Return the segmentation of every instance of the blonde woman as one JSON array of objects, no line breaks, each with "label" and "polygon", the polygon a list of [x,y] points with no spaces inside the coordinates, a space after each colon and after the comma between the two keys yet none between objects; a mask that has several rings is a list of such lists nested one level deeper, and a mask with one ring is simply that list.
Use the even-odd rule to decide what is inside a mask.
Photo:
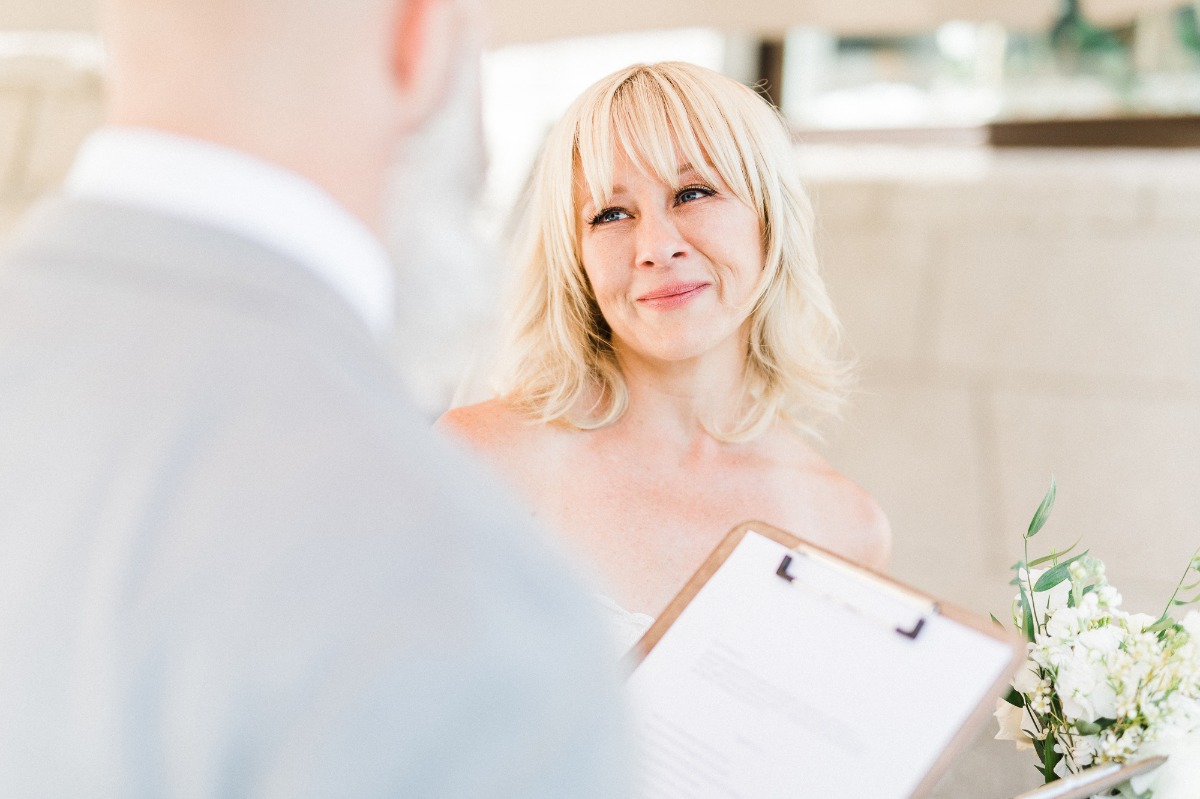
[{"label": "blonde woman", "polygon": [[807,441],[814,419],[838,410],[847,372],[837,353],[839,328],[814,260],[811,207],[795,173],[792,141],[776,112],[753,91],[717,73],[683,62],[632,66],[600,80],[583,94],[551,133],[538,163],[525,219],[518,298],[511,309],[511,334],[497,399],[449,411],[439,423],[491,461],[522,495],[543,522],[592,563],[613,598],[605,602],[631,645],[732,526],[751,517],[771,523],[872,568],[884,569],[891,549],[889,524],[871,497],[832,468]]}]

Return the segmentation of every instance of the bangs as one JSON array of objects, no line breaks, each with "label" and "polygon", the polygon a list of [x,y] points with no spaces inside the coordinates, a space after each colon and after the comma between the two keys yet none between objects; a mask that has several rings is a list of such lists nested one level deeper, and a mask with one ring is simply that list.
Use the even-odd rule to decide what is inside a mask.
[{"label": "bangs", "polygon": [[752,207],[759,207],[751,189],[741,140],[711,93],[711,88],[691,87],[686,75],[664,75],[660,64],[658,72],[639,67],[598,99],[579,120],[576,143],[581,195],[590,197],[595,207],[603,207],[612,195],[614,164],[618,153],[628,156],[640,171],[671,187],[679,184],[679,167],[685,164],[710,183],[722,182],[741,200]]}]

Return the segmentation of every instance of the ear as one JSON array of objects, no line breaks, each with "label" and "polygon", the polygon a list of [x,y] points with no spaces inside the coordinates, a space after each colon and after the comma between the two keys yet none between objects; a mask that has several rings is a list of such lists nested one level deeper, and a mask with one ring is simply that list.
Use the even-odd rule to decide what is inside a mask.
[{"label": "ear", "polygon": [[396,0],[391,50],[390,66],[394,84],[400,97],[403,128],[407,130],[417,128],[433,114],[451,85],[456,62],[464,43],[463,29],[467,22],[456,0]]}]

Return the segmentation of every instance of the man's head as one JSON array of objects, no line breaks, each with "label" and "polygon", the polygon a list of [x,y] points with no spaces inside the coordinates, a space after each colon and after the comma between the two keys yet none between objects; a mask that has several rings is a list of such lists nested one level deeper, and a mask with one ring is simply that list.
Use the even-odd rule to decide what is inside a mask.
[{"label": "man's head", "polygon": [[436,105],[459,54],[462,9],[456,0],[103,0],[103,23],[110,53],[110,119],[115,124],[153,127],[234,147],[276,163],[314,180],[367,222],[377,227],[387,167],[404,136],[421,125]]}]

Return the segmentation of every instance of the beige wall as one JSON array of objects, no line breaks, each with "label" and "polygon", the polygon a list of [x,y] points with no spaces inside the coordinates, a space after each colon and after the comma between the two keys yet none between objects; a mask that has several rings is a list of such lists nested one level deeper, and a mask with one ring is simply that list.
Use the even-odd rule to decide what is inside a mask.
[{"label": "beige wall", "polygon": [[16,217],[37,197],[54,189],[59,183],[83,137],[100,123],[102,116],[102,86],[98,71],[93,66],[74,64],[64,58],[27,56],[0,60],[0,235],[9,229]]},{"label": "beige wall", "polygon": [[0,6],[0,30],[94,30],[97,25],[97,12],[98,0],[5,0]]},{"label": "beige wall", "polygon": [[[1200,151],[1091,151],[807,150],[806,156],[829,284],[863,368],[860,391],[843,424],[832,431],[827,448],[833,460],[872,491],[892,519],[895,537],[894,574],[974,610],[1007,619],[1009,566],[1021,556],[1021,536],[1053,473],[1059,484],[1058,502],[1048,527],[1032,541],[1038,555],[1079,539],[1104,561],[1129,610],[1158,614],[1200,540]],[[939,799],[1011,796],[1036,782],[1028,754],[991,739],[991,726],[939,787]]]}]

